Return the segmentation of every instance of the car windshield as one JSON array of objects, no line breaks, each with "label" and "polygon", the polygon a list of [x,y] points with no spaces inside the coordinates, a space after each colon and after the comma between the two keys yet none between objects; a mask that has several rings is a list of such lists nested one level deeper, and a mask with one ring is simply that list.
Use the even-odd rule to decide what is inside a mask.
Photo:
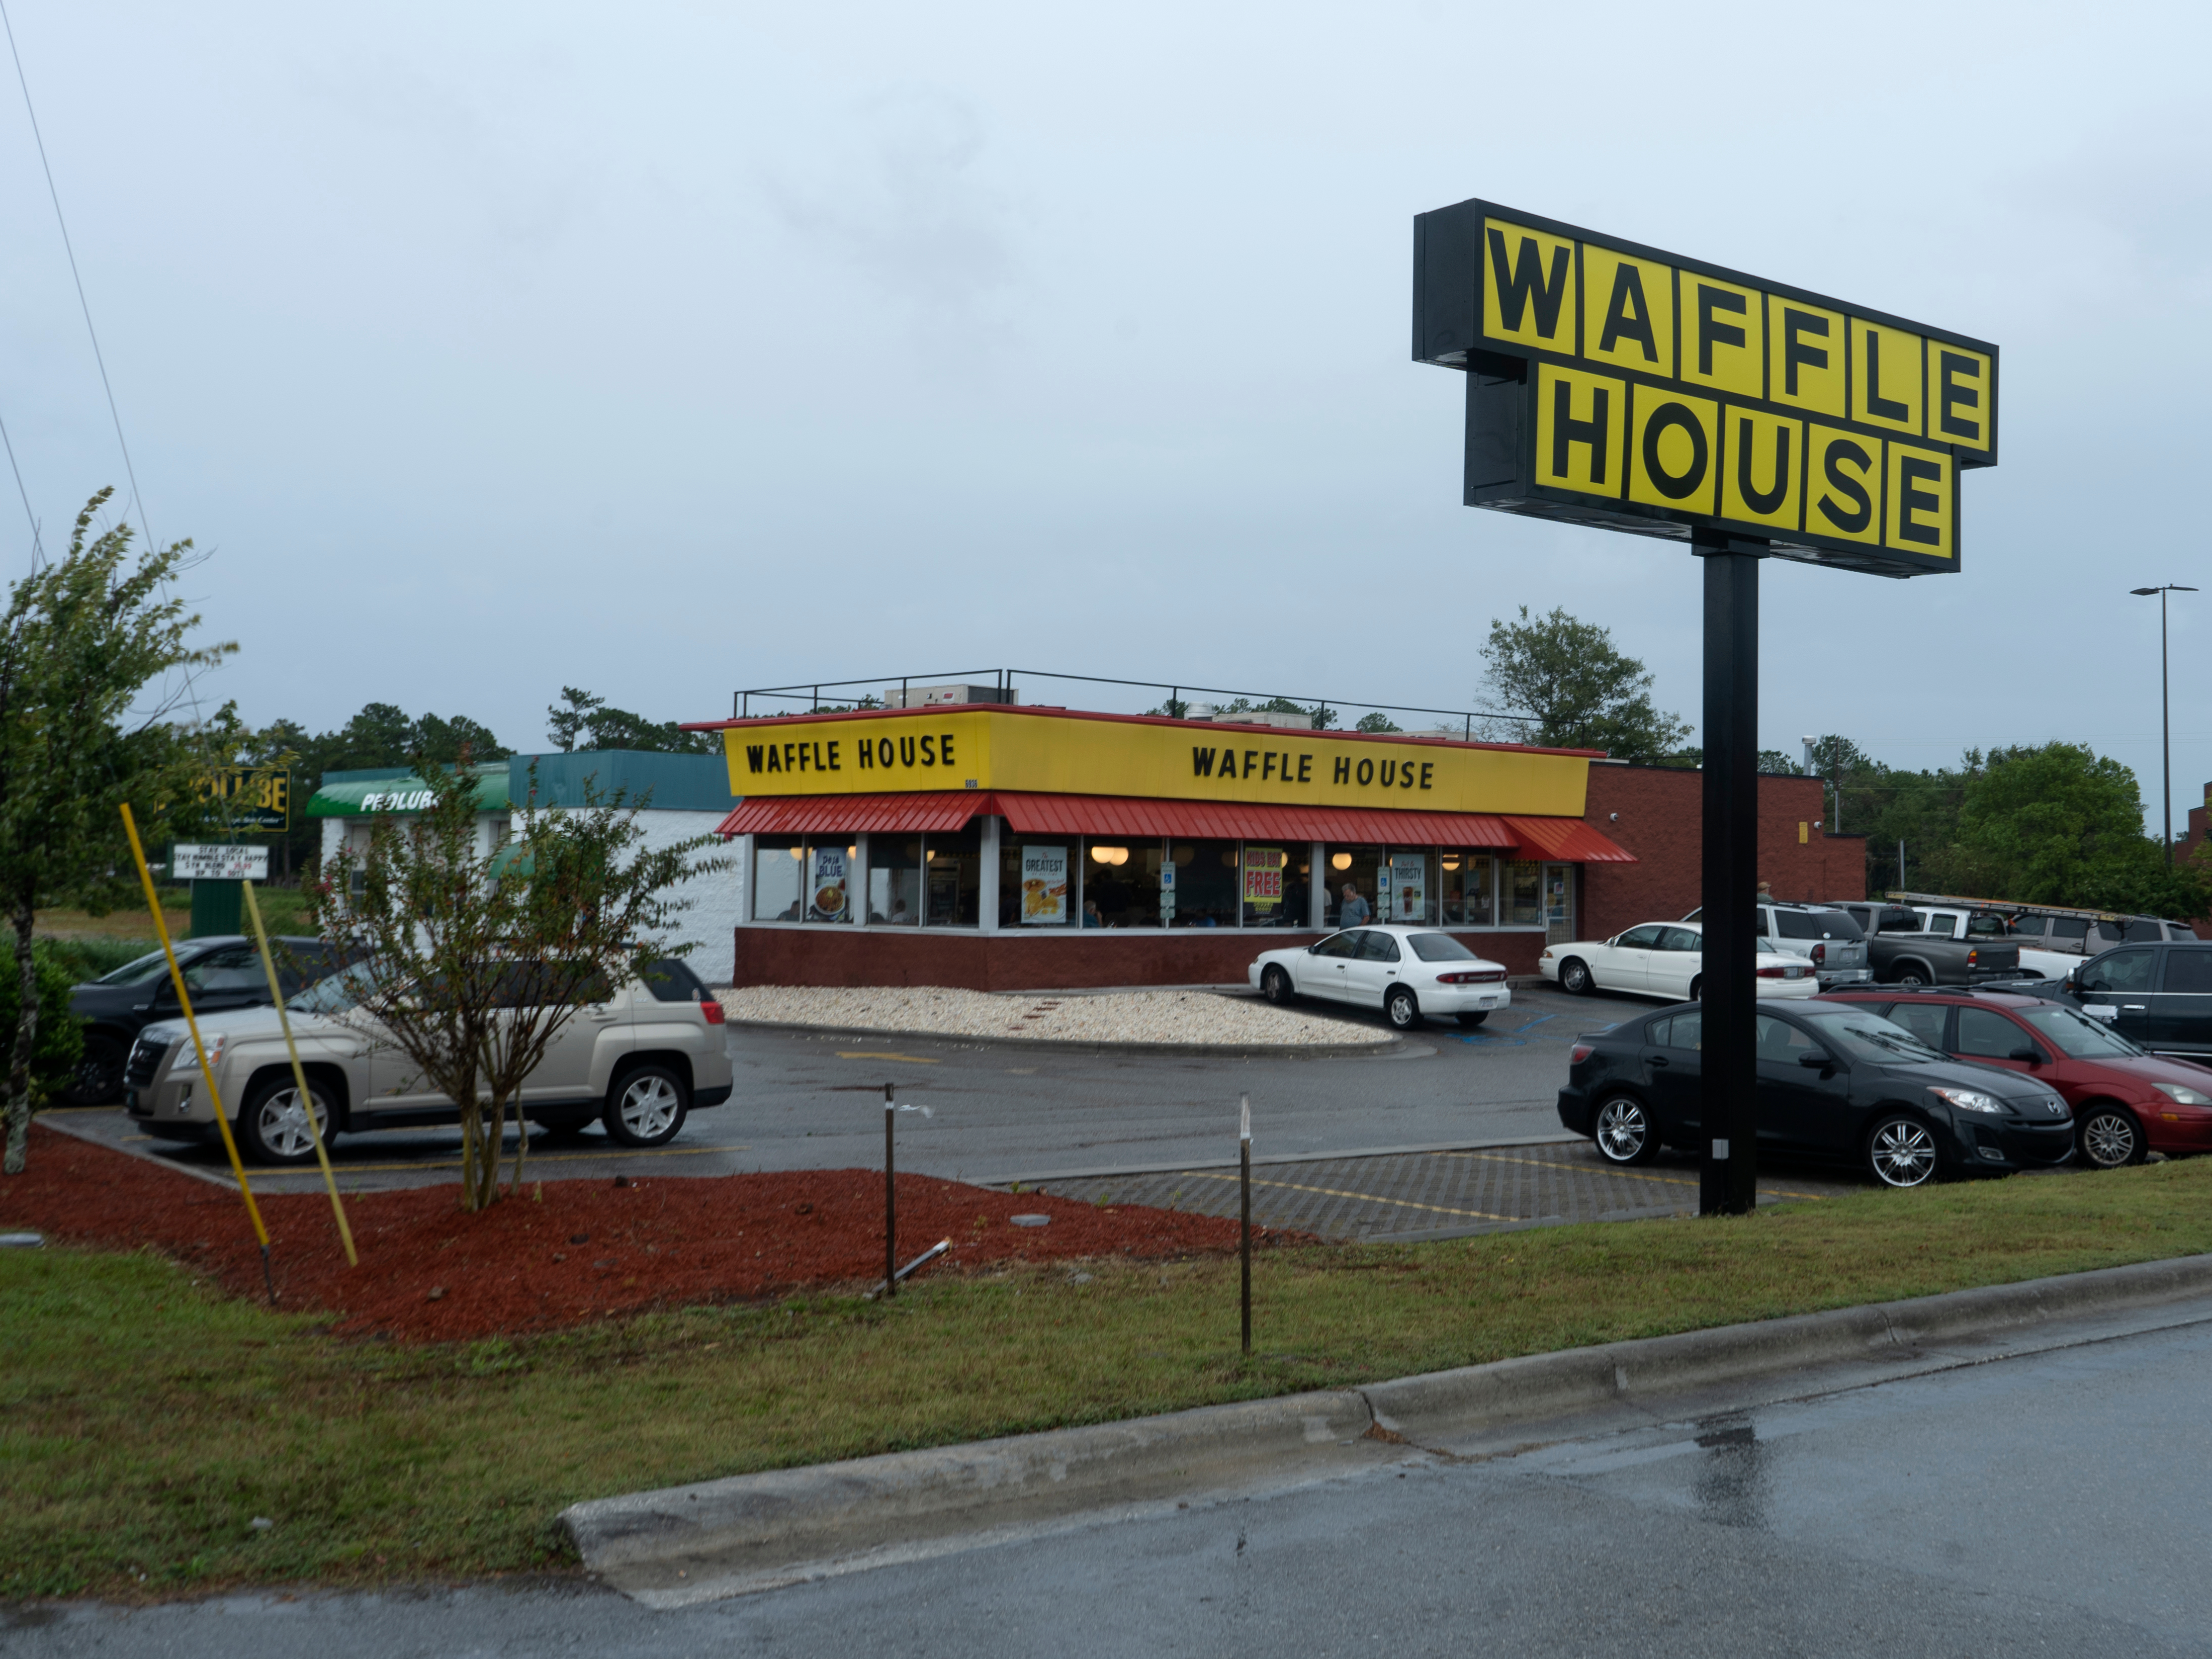
[{"label": "car windshield", "polygon": [[1806,1010],[1802,1016],[1837,1050],[1851,1058],[1884,1065],[1941,1061],[1948,1058],[1903,1027],[1872,1012]]},{"label": "car windshield", "polygon": [[1458,940],[1443,933],[1421,933],[1409,935],[1408,941],[1416,957],[1425,962],[1476,960],[1476,955]]},{"label": "car windshield", "polygon": [[2020,1012],[2020,1017],[2068,1058],[2092,1058],[2135,1056],[2145,1052],[2132,1042],[2074,1010],[2056,1005]]},{"label": "car windshield", "polygon": [[285,1006],[292,1012],[312,1014],[337,1014],[357,1006],[370,984],[372,964],[365,960],[356,962],[322,979],[288,1000]]},{"label": "car windshield", "polygon": [[155,951],[141,957],[100,977],[94,982],[102,985],[127,986],[143,983],[167,974],[167,957],[161,951]]}]

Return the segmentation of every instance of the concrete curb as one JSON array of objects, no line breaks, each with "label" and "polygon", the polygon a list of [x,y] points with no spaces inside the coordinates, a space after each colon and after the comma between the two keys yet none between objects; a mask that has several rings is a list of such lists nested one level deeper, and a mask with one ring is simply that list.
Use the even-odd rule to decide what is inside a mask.
[{"label": "concrete curb", "polygon": [[997,1534],[1118,1511],[1133,1513],[1265,1478],[1277,1482],[1310,1481],[1405,1455],[1405,1442],[1474,1435],[1596,1407],[1664,1397],[1833,1361],[1900,1361],[1937,1344],[2008,1334],[2073,1316],[2124,1310],[2212,1292],[2212,1255],[2199,1255],[1534,1356],[1348,1389],[1206,1407],[1138,1419],[755,1474],[576,1504],[558,1517],[588,1569],[649,1607],[682,1606],[970,1546]]},{"label": "concrete curb", "polygon": [[1229,1044],[1142,1042],[1111,1042],[1094,1040],[1036,1038],[746,1020],[732,1016],[725,1018],[726,1028],[769,1030],[792,1035],[866,1038],[873,1041],[950,1043],[1061,1054],[1091,1053],[1104,1054],[1147,1054],[1173,1056],[1204,1055],[1208,1058],[1329,1058],[1376,1055],[1406,1045],[1406,1037],[1388,1032],[1370,1042],[1306,1044]]}]

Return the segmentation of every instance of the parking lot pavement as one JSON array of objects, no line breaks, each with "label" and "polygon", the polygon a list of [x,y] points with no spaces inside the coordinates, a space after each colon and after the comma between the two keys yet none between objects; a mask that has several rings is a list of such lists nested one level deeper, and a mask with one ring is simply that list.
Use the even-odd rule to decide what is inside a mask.
[{"label": "parking lot pavement", "polygon": [[[1331,1241],[1407,1241],[1499,1231],[1522,1225],[1617,1219],[1696,1212],[1699,1184],[1695,1161],[1673,1157],[1632,1171],[1607,1165],[1587,1140],[1567,1143],[1257,1164],[1253,1173],[1253,1219],[1258,1224],[1314,1233]],[[1239,1176],[1235,1169],[1215,1168],[1060,1179],[1029,1183],[1035,1190],[1105,1204],[1145,1205],[1231,1218],[1240,1212]],[[1760,1202],[1823,1199],[1865,1183],[1836,1179],[1836,1170],[1763,1170]]]},{"label": "parking lot pavement", "polygon": [[[900,1116],[900,1167],[918,1173],[988,1181],[1024,1172],[1192,1164],[1235,1157],[1238,1096],[1251,1095],[1261,1146],[1271,1156],[1326,1157],[1378,1149],[1473,1145],[1560,1134],[1554,1103],[1574,1036],[1655,1005],[1608,998],[1572,999],[1546,990],[1516,992],[1515,1005],[1478,1030],[1431,1024],[1376,1055],[1234,1057],[732,1029],[727,1037],[737,1082],[731,1103],[693,1115],[672,1146],[644,1152],[614,1146],[597,1127],[566,1141],[534,1134],[528,1167],[542,1179],[723,1175],[738,1171],[881,1166],[883,1084],[895,1081],[901,1098],[932,1110]],[[343,1191],[429,1185],[457,1179],[459,1133],[435,1127],[339,1137],[331,1153]],[[118,1107],[42,1114],[53,1126],[228,1182],[221,1145],[185,1146],[149,1139]],[[320,1175],[313,1165],[283,1171],[252,1170],[257,1190],[319,1191]]]}]

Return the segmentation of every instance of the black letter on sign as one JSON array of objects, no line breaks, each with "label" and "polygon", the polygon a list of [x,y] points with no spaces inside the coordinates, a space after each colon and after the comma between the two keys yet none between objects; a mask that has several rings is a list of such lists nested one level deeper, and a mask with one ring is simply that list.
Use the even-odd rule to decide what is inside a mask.
[{"label": "black letter on sign", "polygon": [[1698,356],[1700,374],[1710,375],[1712,372],[1712,349],[1715,343],[1741,347],[1747,343],[1743,329],[1733,324],[1716,322],[1713,313],[1717,310],[1743,313],[1747,310],[1744,296],[1702,283],[1698,284]]},{"label": "black letter on sign", "polygon": [[[910,737],[902,737],[899,740],[901,765],[911,769],[916,763],[915,740]],[[888,762],[888,740],[885,741],[886,762]]]},{"label": "black letter on sign", "polygon": [[1978,408],[1979,398],[1977,390],[1955,385],[1954,376],[1962,372],[1978,380],[1980,370],[1976,360],[1951,351],[1942,351],[1939,356],[1941,400],[1940,430],[1944,434],[1978,441],[1981,429],[1979,422],[1954,416],[1952,411],[1954,407]]},{"label": "black letter on sign", "polygon": [[1593,392],[1593,417],[1588,421],[1577,421],[1571,417],[1571,387],[1562,379],[1556,384],[1552,473],[1564,477],[1569,472],[1571,446],[1577,443],[1587,444],[1591,450],[1591,482],[1601,484],[1606,481],[1608,392],[1600,387]]},{"label": "black letter on sign", "polygon": [[1205,777],[1212,775],[1216,751],[1212,747],[1204,748],[1194,745],[1193,751],[1194,776]]},{"label": "black letter on sign", "polygon": [[1571,250],[1564,246],[1554,250],[1548,280],[1545,277],[1540,266],[1541,252],[1534,237],[1523,236],[1509,278],[1504,276],[1508,262],[1504,233],[1494,227],[1487,231],[1494,272],[1498,274],[1501,325],[1508,331],[1520,330],[1530,298],[1534,299],[1539,334],[1548,339],[1555,334],[1564,296]]},{"label": "black letter on sign", "polygon": [[1823,370],[1829,365],[1826,349],[1802,344],[1797,337],[1802,333],[1826,337],[1830,331],[1828,319],[1817,314],[1784,307],[1783,325],[1784,340],[1785,388],[1787,394],[1795,395],[1798,392],[1798,371],[1800,365]]},{"label": "black letter on sign", "polygon": [[1336,784],[1348,784],[1351,780],[1351,763],[1348,757],[1339,757],[1334,761],[1333,782]]},{"label": "black letter on sign", "polygon": [[934,738],[926,734],[919,739],[921,759],[921,764],[925,767],[933,767],[936,763],[933,750]]},{"label": "black letter on sign", "polygon": [[1879,335],[1870,332],[1866,337],[1867,396],[1869,410],[1874,415],[1887,419],[1902,421],[1909,418],[1910,411],[1904,402],[1882,397],[1880,391]]},{"label": "black letter on sign", "polygon": [[1903,539],[1941,546],[1942,536],[1938,526],[1915,523],[1914,514],[1939,512],[1943,503],[1939,495],[1913,487],[1917,481],[1937,482],[1942,478],[1942,467],[1936,461],[1907,456],[1900,459],[1899,533]]},{"label": "black letter on sign", "polygon": [[1771,488],[1762,492],[1754,487],[1752,476],[1753,435],[1753,423],[1747,416],[1740,422],[1739,464],[1739,489],[1747,505],[1761,515],[1772,514],[1781,505],[1788,493],[1791,428],[1785,424],[1778,428],[1775,461]]},{"label": "black letter on sign", "polygon": [[939,739],[939,751],[940,763],[949,768],[954,764],[953,734],[950,732],[940,733]]},{"label": "black letter on sign", "polygon": [[763,770],[763,746],[759,744],[747,744],[746,751],[750,773],[757,775]]},{"label": "black letter on sign", "polygon": [[[1670,499],[1680,500],[1696,492],[1704,479],[1709,460],[1707,440],[1699,422],[1683,404],[1670,401],[1656,410],[1645,427],[1642,453],[1645,471],[1655,488]],[[1668,474],[1661,464],[1659,447],[1661,436],[1670,428],[1680,428],[1689,435],[1693,450],[1689,468],[1680,476]]]},{"label": "black letter on sign", "polygon": [[1855,533],[1865,531],[1871,519],[1872,503],[1863,484],[1843,471],[1841,463],[1848,459],[1863,472],[1871,464],[1871,459],[1862,446],[1848,439],[1839,438],[1830,441],[1822,462],[1827,482],[1855,502],[1855,510],[1846,511],[1831,496],[1824,494],[1819,504],[1823,514],[1841,531]]},{"label": "black letter on sign", "polygon": [[864,769],[872,769],[874,763],[873,739],[863,738],[857,741],[857,757],[860,766]]},{"label": "black letter on sign", "polygon": [[1650,311],[1638,267],[1625,262],[1618,264],[1600,343],[1600,350],[1611,352],[1617,340],[1623,337],[1640,342],[1648,362],[1656,364],[1659,361],[1650,319]]},{"label": "black letter on sign", "polygon": [[1375,763],[1370,758],[1362,758],[1358,764],[1358,781],[1363,787],[1374,782]]}]

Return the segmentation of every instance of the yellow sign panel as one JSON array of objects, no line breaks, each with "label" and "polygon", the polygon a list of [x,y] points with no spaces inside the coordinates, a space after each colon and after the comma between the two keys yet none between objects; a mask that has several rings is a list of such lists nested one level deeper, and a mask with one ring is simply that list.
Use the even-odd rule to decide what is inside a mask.
[{"label": "yellow sign panel", "polygon": [[922,713],[856,714],[744,722],[724,729],[732,794],[741,797],[985,790],[1573,817],[1583,813],[1587,758],[1434,739],[1334,735],[1255,726],[975,708]]},{"label": "yellow sign panel", "polygon": [[1485,332],[1491,338],[1572,353],[1577,349],[1576,246],[1572,240],[1501,221],[1490,221],[1484,226]]},{"label": "yellow sign panel", "polygon": [[1639,386],[1633,391],[1628,493],[1630,499],[1652,506],[1708,515],[1716,511],[1719,452],[1718,405],[1705,398],[1680,395]]},{"label": "yellow sign panel", "polygon": [[1669,266],[1591,245],[1586,248],[1583,276],[1585,312],[1583,326],[1583,356],[1591,361],[1670,377],[1675,373],[1674,271]]},{"label": "yellow sign panel", "polygon": [[1681,277],[1681,307],[1683,317],[1681,381],[1751,398],[1764,396],[1765,326],[1763,295],[1755,289],[1684,271]]},{"label": "yellow sign panel", "polygon": [[1922,343],[1919,336],[1853,318],[1850,323],[1852,360],[1851,419],[1871,425],[1917,435],[1923,429]]},{"label": "yellow sign panel", "polygon": [[1948,453],[1900,443],[1889,444],[1886,478],[1885,544],[1890,547],[1947,558],[1955,556],[1953,544],[1954,462]]},{"label": "yellow sign panel", "polygon": [[1782,531],[1797,531],[1802,524],[1802,482],[1806,452],[1803,422],[1749,408],[1730,405],[1723,415],[1726,459],[1722,468],[1723,495],[1721,516],[1732,520]]},{"label": "yellow sign panel", "polygon": [[1976,451],[1987,451],[1991,442],[1992,368],[1989,355],[1932,338],[1927,343],[1929,385],[1929,437]]},{"label": "yellow sign panel", "polygon": [[1881,540],[1882,441],[1861,434],[1813,423],[1808,425],[1807,530],[1810,532],[1874,545]]},{"label": "yellow sign panel", "polygon": [[1843,313],[1776,295],[1769,301],[1768,400],[1837,418],[1845,416],[1846,325]]},{"label": "yellow sign panel", "polygon": [[1621,380],[1545,366],[1538,371],[1535,477],[1541,484],[1615,497],[1621,493],[1627,387]]}]

